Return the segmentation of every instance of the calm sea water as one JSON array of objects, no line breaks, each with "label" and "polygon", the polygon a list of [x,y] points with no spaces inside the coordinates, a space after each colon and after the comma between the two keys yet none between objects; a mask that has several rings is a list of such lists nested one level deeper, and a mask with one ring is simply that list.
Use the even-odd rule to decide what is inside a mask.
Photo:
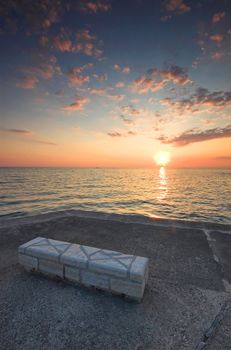
[{"label": "calm sea water", "polygon": [[0,168],[0,216],[7,218],[16,217],[67,209],[76,209],[122,213],[136,213],[171,218],[228,223],[231,223],[231,170],[219,169],[214,170],[184,169],[127,169],[93,168]]}]

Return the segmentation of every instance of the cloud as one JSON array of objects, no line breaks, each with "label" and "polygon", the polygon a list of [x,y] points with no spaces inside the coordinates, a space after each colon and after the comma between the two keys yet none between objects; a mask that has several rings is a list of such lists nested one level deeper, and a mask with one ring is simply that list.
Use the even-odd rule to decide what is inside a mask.
[{"label": "cloud", "polygon": [[167,68],[160,70],[159,71],[155,69],[151,70],[151,74],[155,74],[153,75],[159,74],[163,80],[164,80],[167,82],[171,82],[175,84],[184,85],[188,83],[189,83],[193,82],[189,79],[188,74],[186,69],[176,65],[169,65]]},{"label": "cloud", "polygon": [[125,83],[123,82],[117,82],[115,85],[116,88],[124,88],[125,87]]},{"label": "cloud", "polygon": [[25,77],[21,77],[16,85],[18,87],[25,89],[34,89],[37,85],[39,81],[37,77],[31,76],[23,76]]},{"label": "cloud", "polygon": [[150,91],[153,92],[155,92],[163,88],[165,84],[166,83],[162,80],[163,81],[157,81],[153,79],[148,78],[145,76],[140,76],[140,77],[136,79],[132,82],[130,86],[131,90],[138,93],[139,94],[144,94]]},{"label": "cloud", "polygon": [[[44,19],[43,19],[42,23],[42,27],[45,29],[49,29],[51,26],[59,21],[62,8],[62,7],[58,6],[60,7],[51,7]],[[56,1],[54,3],[55,6],[58,5]],[[60,2],[59,3],[60,5]]]},{"label": "cloud", "polygon": [[131,119],[127,118],[123,115],[120,116],[124,123],[129,125],[133,125],[134,123],[135,122]]},{"label": "cloud", "polygon": [[75,67],[70,70],[67,75],[70,83],[73,86],[77,86],[77,87],[82,85],[87,82],[89,82],[90,78],[88,75],[81,75],[81,73],[83,70],[83,68],[81,67]]},{"label": "cloud", "polygon": [[[9,1],[4,1],[4,4],[0,5],[0,9],[3,20],[3,27],[5,31],[15,31],[25,29],[25,33],[38,33],[43,32],[50,29],[51,26],[60,21],[62,15],[67,9],[65,2],[59,0],[45,1],[47,0],[29,1],[7,0]],[[11,23],[10,28],[8,23]]]},{"label": "cloud", "polygon": [[230,57],[231,55],[231,51],[226,52],[224,51],[215,51],[217,52],[213,52],[211,55],[211,58],[216,61],[220,60],[225,57]]},{"label": "cloud", "polygon": [[57,64],[57,60],[55,56],[51,55],[52,56],[46,56],[41,58],[45,61],[36,66],[26,66],[21,68],[20,70],[24,75],[24,76],[20,78],[19,83],[18,81],[17,86],[25,89],[32,89],[36,87],[40,79],[46,79],[44,80],[51,79],[54,75],[58,74],[57,75],[61,74],[61,69]]},{"label": "cloud", "polygon": [[31,130],[23,129],[17,129],[11,128],[13,129],[7,128],[0,128],[0,131],[8,133],[18,134],[25,135],[32,135],[32,131]]},{"label": "cloud", "polygon": [[118,64],[117,63],[113,65],[113,67],[116,71],[121,72],[127,74],[129,74],[131,72],[131,68],[127,66],[122,67]]},{"label": "cloud", "polygon": [[81,29],[76,33],[77,42],[76,46],[74,48],[75,51],[80,52],[88,56],[93,56],[99,59],[102,59],[103,52],[101,48],[102,44],[102,41],[98,42],[96,37],[95,35],[91,33],[89,29]]},{"label": "cloud", "polygon": [[210,40],[211,40],[217,43],[218,44],[223,40],[223,36],[220,34],[215,34],[210,36]]},{"label": "cloud", "polygon": [[127,74],[130,73],[131,70],[130,67],[126,66],[127,67],[122,68],[122,72]]},{"label": "cloud", "polygon": [[[227,28],[225,29],[220,29],[223,30],[219,32],[215,32],[215,26],[211,27],[211,25],[203,23],[202,25],[202,22],[199,28],[199,38],[197,41],[201,51],[201,55],[199,58],[201,62],[206,59],[211,59],[217,61],[222,59],[229,58],[231,54],[230,41],[228,35]],[[218,23],[220,24],[219,28],[220,28],[222,24]]]},{"label": "cloud", "polygon": [[186,69],[175,65],[170,65],[163,69],[152,68],[147,71],[146,74],[139,77],[132,82],[130,86],[131,90],[140,94],[146,93],[150,91],[155,92],[164,88],[166,84],[171,83],[181,85],[185,85],[192,82],[189,78],[188,74]]},{"label": "cloud", "polygon": [[129,116],[134,117],[139,116],[141,114],[140,110],[133,107],[133,105],[124,105],[126,106],[121,106],[120,108],[123,113]]},{"label": "cloud", "polygon": [[185,132],[180,135],[173,138],[168,138],[164,136],[159,137],[158,140],[162,142],[164,144],[172,144],[177,147],[181,147],[193,143],[205,141],[222,138],[226,138],[231,137],[231,124],[230,124],[223,128],[216,128],[210,129],[203,131],[196,129],[192,129]]},{"label": "cloud", "polygon": [[123,135],[121,133],[117,132],[108,132],[108,135],[112,137],[122,137]]},{"label": "cloud", "polygon": [[124,99],[125,95],[121,94],[113,94],[109,91],[113,89],[110,87],[103,87],[101,88],[93,88],[89,89],[90,94],[101,96],[104,96],[111,100],[116,101],[122,101]]},{"label": "cloud", "polygon": [[55,95],[59,97],[63,97],[64,95],[64,90],[62,89],[57,91],[56,90]]},{"label": "cloud", "polygon": [[90,94],[101,96],[103,96],[107,94],[107,89],[105,88],[93,88],[89,90]]},{"label": "cloud", "polygon": [[177,14],[181,14],[189,12],[191,10],[190,6],[189,6],[182,0],[167,0],[165,3],[165,8],[168,12],[172,12]]},{"label": "cloud", "polygon": [[213,15],[212,20],[213,23],[217,23],[221,21],[221,20],[226,14],[224,11],[222,12],[218,12]]},{"label": "cloud", "polygon": [[231,105],[231,91],[217,91],[211,92],[207,89],[203,88],[198,88],[195,92],[188,97],[180,100],[174,100],[170,98],[166,98],[161,100],[162,105],[164,105],[170,108],[170,110],[174,111],[181,114],[188,112],[194,113],[200,111],[200,109],[204,107],[213,108],[223,108],[227,107]]},{"label": "cloud", "polygon": [[107,97],[111,100],[118,101],[122,101],[124,99],[125,95],[121,94],[115,95],[117,94],[108,94]]},{"label": "cloud", "polygon": [[133,136],[137,135],[137,133],[133,131],[129,130],[130,131],[122,132],[118,132],[116,131],[112,132],[108,132],[107,135],[114,138],[118,137],[122,137]]},{"label": "cloud", "polygon": [[31,130],[25,129],[6,128],[5,128],[0,128],[0,131],[6,133],[17,135],[20,135],[25,140],[34,143],[38,143],[48,145],[56,145],[56,143],[49,141],[42,140],[38,138],[34,137],[33,133]]},{"label": "cloud", "polygon": [[74,102],[70,104],[63,107],[62,109],[65,111],[79,111],[83,110],[85,106],[89,103],[89,98],[82,96],[77,96]]},{"label": "cloud", "polygon": [[55,146],[58,144],[50,141],[37,140],[35,139],[36,140],[31,140],[31,142],[42,144],[46,145]]},{"label": "cloud", "polygon": [[127,134],[133,136],[137,135],[137,133],[133,131],[128,131]]},{"label": "cloud", "polygon": [[118,64],[114,64],[113,67],[115,70],[120,71],[121,69],[119,65]]},{"label": "cloud", "polygon": [[55,36],[53,40],[53,44],[56,50],[63,52],[71,52],[72,50],[72,43],[70,39],[66,39],[58,36]]},{"label": "cloud", "polygon": [[104,0],[97,0],[95,1],[86,1],[81,4],[81,7],[82,11],[92,13],[103,12],[107,12],[111,10],[111,6],[109,2],[110,1]]},{"label": "cloud", "polygon": [[99,75],[97,74],[93,74],[93,76],[96,80],[100,82],[107,81],[108,79],[107,74],[103,74]]}]

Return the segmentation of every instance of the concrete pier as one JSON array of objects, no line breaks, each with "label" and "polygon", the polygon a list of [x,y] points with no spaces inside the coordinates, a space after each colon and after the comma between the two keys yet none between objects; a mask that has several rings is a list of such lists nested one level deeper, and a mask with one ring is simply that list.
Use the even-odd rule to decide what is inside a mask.
[{"label": "concrete pier", "polygon": [[[231,227],[227,225],[161,220],[154,220],[141,216],[120,215],[77,211],[72,210],[16,219],[0,220],[0,349],[58,349],[153,350],[192,350],[196,349],[217,350],[231,349]],[[105,292],[99,292],[65,284],[59,280],[51,280],[29,274],[18,264],[17,246],[38,236],[116,251],[133,255],[149,257],[149,277],[142,304],[125,302],[122,298],[113,296]]]}]

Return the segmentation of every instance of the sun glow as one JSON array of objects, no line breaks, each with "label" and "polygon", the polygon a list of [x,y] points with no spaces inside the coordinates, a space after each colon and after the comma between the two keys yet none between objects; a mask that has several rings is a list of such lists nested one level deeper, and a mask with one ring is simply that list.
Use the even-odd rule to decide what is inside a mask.
[{"label": "sun glow", "polygon": [[157,165],[161,166],[162,167],[167,165],[170,161],[170,154],[167,152],[160,152],[156,154],[153,157],[153,158]]}]

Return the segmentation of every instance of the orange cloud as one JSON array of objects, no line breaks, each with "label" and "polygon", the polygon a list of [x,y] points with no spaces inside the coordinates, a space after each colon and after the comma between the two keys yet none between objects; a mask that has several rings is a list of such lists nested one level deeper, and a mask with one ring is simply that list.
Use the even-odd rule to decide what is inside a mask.
[{"label": "orange cloud", "polygon": [[96,1],[88,1],[84,3],[81,4],[81,9],[86,12],[91,12],[95,13],[100,12],[109,12],[107,11],[111,10],[111,6],[109,2],[106,0],[98,0]]},{"label": "orange cloud", "polygon": [[106,87],[102,88],[95,88],[89,89],[90,94],[101,96],[104,96],[111,100],[116,101],[122,101],[124,99],[125,95],[119,94],[111,94],[110,91],[113,88],[109,87]]},{"label": "orange cloud", "polygon": [[148,70],[145,75],[141,76],[132,82],[130,86],[132,90],[140,94],[146,93],[150,91],[155,92],[164,88],[167,83],[172,83],[180,85],[185,85],[192,82],[189,78],[186,70],[176,65],[171,65],[164,69],[160,69],[154,68]]},{"label": "orange cloud", "polygon": [[42,22],[42,27],[46,29],[50,28],[52,25],[59,21],[59,14],[58,7],[57,9],[54,5],[54,7],[52,7],[49,11],[47,15]]},{"label": "orange cloud", "polygon": [[85,106],[89,103],[89,99],[87,97],[81,96],[77,96],[74,102],[70,104],[63,107],[63,110],[66,111],[78,111],[83,110]]},{"label": "orange cloud", "polygon": [[165,3],[165,7],[167,11],[171,12],[175,12],[179,14],[182,14],[190,11],[191,10],[190,6],[189,6],[182,0],[169,0]]},{"label": "orange cloud", "polygon": [[95,40],[95,35],[91,34],[89,30],[87,29],[83,29],[79,30],[76,36],[77,38],[77,40],[82,41],[91,41]]},{"label": "orange cloud", "polygon": [[147,93],[150,89],[151,91],[155,82],[151,79],[146,78],[145,76],[141,76],[132,82],[131,87],[132,90],[140,94],[142,94]]},{"label": "orange cloud", "polygon": [[212,18],[212,22],[215,23],[216,23],[220,22],[222,18],[227,14],[223,11],[224,12],[219,12],[214,14]]},{"label": "orange cloud", "polygon": [[211,58],[214,60],[218,60],[217,61],[225,57],[230,57],[231,55],[231,50],[230,52],[226,52],[222,51],[223,52],[214,52],[211,54]]},{"label": "orange cloud", "polygon": [[211,40],[217,43],[219,43],[223,40],[223,36],[220,34],[213,34],[215,35],[211,35],[210,38]]},{"label": "orange cloud", "polygon": [[122,71],[122,72],[127,74],[130,73],[131,70],[130,67],[127,66],[123,68]]},{"label": "orange cloud", "polygon": [[34,89],[37,85],[39,81],[36,77],[32,76],[25,76],[21,78],[20,78],[19,82],[15,85],[18,87],[25,89]]},{"label": "orange cloud", "polygon": [[29,82],[30,80],[33,86],[33,80],[38,82],[39,78],[46,79],[50,79],[56,74],[61,74],[61,68],[56,64],[57,60],[55,56],[49,56],[43,58],[45,62],[44,62],[37,66],[29,66],[21,68],[21,73],[22,71],[25,75],[26,73],[26,80],[27,78]]},{"label": "orange cloud", "polygon": [[87,29],[81,29],[83,30],[79,30],[76,36],[77,40],[77,43],[75,47],[74,48],[75,51],[84,53],[85,55],[90,56],[94,56],[99,59],[102,58],[103,52],[101,48],[99,48],[99,43],[97,43],[96,36],[93,34]]},{"label": "orange cloud", "polygon": [[115,70],[120,71],[120,66],[118,64],[114,64],[113,67]]},{"label": "orange cloud", "polygon": [[90,93],[95,95],[102,96],[107,94],[107,89],[105,88],[93,88],[89,90]]},{"label": "orange cloud", "polygon": [[130,73],[131,72],[131,68],[127,66],[123,67],[122,67],[118,64],[117,63],[113,65],[113,68],[117,71],[122,72],[126,74]]},{"label": "orange cloud", "polygon": [[115,85],[116,88],[124,88],[125,84],[124,82],[117,82]]},{"label": "orange cloud", "polygon": [[180,67],[176,65],[173,65],[169,66],[165,69],[157,71],[154,70],[154,74],[159,73],[162,78],[175,84],[184,85],[192,82],[189,78],[187,73],[185,69]]},{"label": "orange cloud", "polygon": [[72,45],[71,40],[62,38],[58,36],[56,36],[55,38],[54,36],[53,43],[54,47],[59,51],[64,52],[71,52],[72,50]]},{"label": "orange cloud", "polygon": [[68,73],[68,77],[69,81],[72,86],[80,86],[85,83],[88,82],[89,82],[90,78],[88,75],[84,75],[86,76],[80,74],[82,71],[82,67],[75,67],[77,68],[72,68]]},{"label": "orange cloud", "polygon": [[144,77],[146,76],[141,76],[132,82],[130,86],[133,91],[139,93],[139,94],[143,94],[146,93],[150,91],[154,92],[159,90],[163,88],[165,84],[165,82],[163,81],[159,81],[159,82],[149,78]]}]

